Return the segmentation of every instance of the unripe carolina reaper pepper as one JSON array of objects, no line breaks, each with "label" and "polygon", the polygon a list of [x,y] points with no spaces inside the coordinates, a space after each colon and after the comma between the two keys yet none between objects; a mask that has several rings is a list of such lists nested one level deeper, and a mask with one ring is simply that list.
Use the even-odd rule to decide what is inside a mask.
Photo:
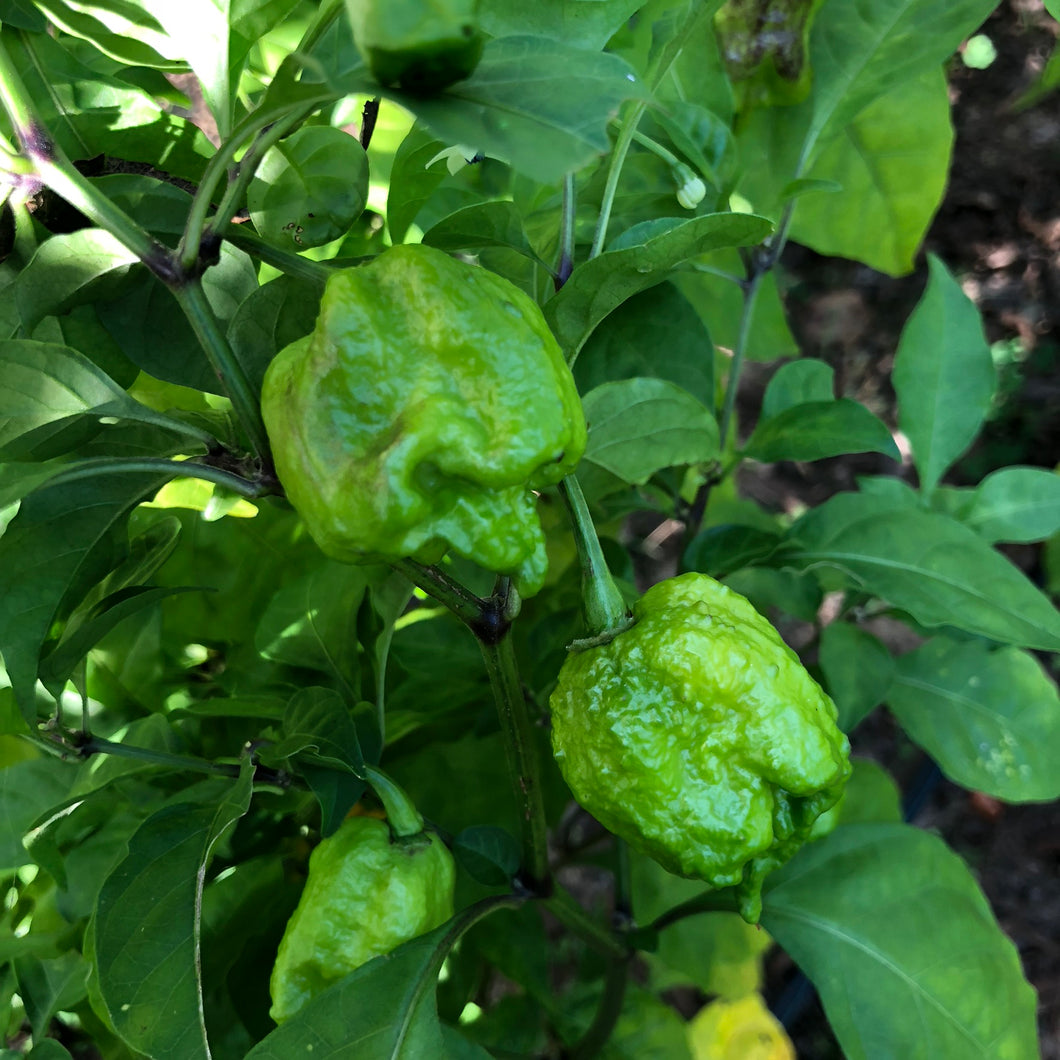
[{"label": "unripe carolina reaper pepper", "polygon": [[493,571],[513,575],[524,597],[540,589],[547,567],[544,539],[531,490],[556,483],[575,467],[585,447],[585,421],[572,375],[536,304],[512,284],[485,269],[461,263],[432,248],[416,245],[391,247],[368,264],[338,272],[328,281],[315,331],[280,352],[269,367],[263,385],[262,409],[278,472],[290,500],[325,554],[346,562],[414,559],[433,564],[451,549]]},{"label": "unripe carolina reaper pepper", "polygon": [[455,870],[452,856],[437,836],[425,831],[414,837],[393,839],[388,824],[372,816],[349,817],[334,834],[322,841],[311,854],[307,881],[298,905],[285,930],[271,976],[272,1018],[279,1023],[291,1017],[316,995],[369,960],[437,927],[453,915]]},{"label": "unripe carolina reaper pepper", "polygon": [[691,573],[661,583],[648,590],[634,608],[634,624],[607,643],[568,655],[551,699],[554,750],[563,775],[579,803],[614,832],[676,874],[702,879],[715,888],[739,884],[742,914],[751,921],[759,918],[761,881],[770,870],[789,858],[807,837],[815,819],[839,800],[850,772],[848,739],[836,726],[836,709],[770,623],[744,598],[706,575]]},{"label": "unripe carolina reaper pepper", "polygon": [[356,45],[377,79],[384,84],[398,83],[407,91],[421,93],[439,91],[454,82],[468,77],[475,69],[482,54],[483,40],[477,21],[478,0],[346,0]]}]

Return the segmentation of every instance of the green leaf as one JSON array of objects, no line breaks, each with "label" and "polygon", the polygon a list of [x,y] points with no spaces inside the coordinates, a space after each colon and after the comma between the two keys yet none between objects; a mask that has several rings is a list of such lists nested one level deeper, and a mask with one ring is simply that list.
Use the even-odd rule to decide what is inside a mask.
[{"label": "green leaf", "polygon": [[[24,838],[40,817],[65,799],[76,776],[76,771],[70,765],[51,758],[31,758],[0,768],[0,871],[6,871],[30,864],[33,860],[23,843]],[[2,737],[4,743],[11,737]]]},{"label": "green leaf", "polygon": [[903,820],[900,791],[893,777],[878,763],[869,758],[851,757],[853,771],[839,804],[834,808],[838,813],[840,825],[880,822],[899,823]]},{"label": "green leaf", "polygon": [[978,312],[940,260],[929,255],[930,275],[927,290],[903,329],[895,359],[893,381],[899,404],[899,425],[911,442],[923,492],[930,495],[949,466],[968,449],[981,427],[992,400],[996,384],[996,372]]},{"label": "green leaf", "polygon": [[1004,643],[1053,651],[1060,650],[1060,615],[1047,598],[1016,568],[969,529],[945,516],[912,508],[894,508],[890,498],[846,493],[837,495],[797,521],[790,530],[790,550],[784,551],[785,560],[803,568],[832,568],[841,571],[852,583],[910,613],[917,622],[929,627],[952,626]]},{"label": "green leaf", "polygon": [[401,946],[388,955],[371,960],[311,1000],[298,1014],[267,1036],[247,1054],[246,1060],[285,1060],[310,1053],[316,1056],[355,1056],[359,1060],[418,1060],[428,1057],[444,1060],[488,1060],[489,1054],[439,1024],[436,1007],[437,978],[446,955],[462,933],[491,908],[480,904],[464,911],[448,923]]},{"label": "green leaf", "polygon": [[524,229],[521,216],[513,202],[497,201],[468,206],[449,215],[424,232],[422,243],[445,250],[477,249],[484,247],[507,247],[545,267],[531,245]]},{"label": "green leaf", "polygon": [[894,682],[887,697],[888,705],[912,740],[925,749],[938,763],[949,778],[962,785],[1010,802],[1047,801],[1060,797],[1060,779],[1055,766],[1060,757],[1060,695],[1032,655],[1014,648],[993,649],[979,642],[957,642],[939,636],[898,660]]},{"label": "green leaf", "polygon": [[65,600],[69,606],[122,559],[128,543],[123,540],[125,515],[137,502],[158,489],[166,479],[155,475],[102,473],[90,478],[47,484],[23,500],[19,512],[0,539],[0,647],[11,683],[27,723],[36,724],[36,707],[33,694],[39,652]]},{"label": "green leaf", "polygon": [[[224,388],[206,358],[192,328],[170,292],[144,269],[122,299],[96,306],[100,318],[127,357],[143,370],[157,379],[214,394],[224,394]],[[239,307],[258,287],[256,267],[249,256],[226,242],[222,246],[219,262],[207,270],[203,277],[203,287],[210,304],[224,331]],[[242,365],[250,378],[261,378],[266,367],[251,361]]]},{"label": "green leaf", "polygon": [[868,106],[823,149],[809,172],[813,178],[837,182],[841,187],[839,194],[801,198],[793,215],[791,238],[823,254],[854,259],[893,276],[911,272],[915,257],[945,190],[954,135],[950,121],[947,81],[941,68],[934,68],[902,84]]},{"label": "green leaf", "polygon": [[251,218],[259,234],[270,244],[291,251],[322,246],[345,234],[364,210],[368,189],[368,158],[359,141],[349,133],[329,126],[304,126],[268,150],[246,193]]},{"label": "green leaf", "polygon": [[412,97],[388,89],[387,94],[418,117],[444,144],[463,144],[510,163],[516,171],[545,184],[557,183],[567,173],[608,149],[607,125],[623,100],[642,95],[644,90],[626,62],[611,54],[595,53],[544,38],[523,36],[499,38],[487,43],[482,60],[472,77],[457,83],[437,98]]},{"label": "green leaf", "polygon": [[19,993],[23,1000],[35,1040],[43,1039],[52,1019],[59,1011],[74,1009],[87,995],[88,962],[78,952],[67,952],[56,958],[46,959],[27,957],[16,959],[14,967],[19,986]]},{"label": "green leaf", "polygon": [[1029,467],[1006,467],[987,475],[972,495],[971,502],[960,518],[989,542],[1031,542],[1046,539],[1060,531],[1060,475],[1053,471]]},{"label": "green leaf", "polygon": [[802,151],[804,159],[812,155],[818,142],[822,145],[852,122],[869,104],[899,86],[911,83],[926,71],[938,68],[994,10],[995,0],[865,0],[856,4],[827,2],[818,13],[811,31],[810,60],[815,79],[809,103],[811,116]]},{"label": "green leaf", "polygon": [[885,701],[893,679],[894,661],[884,644],[871,634],[848,622],[832,622],[823,629],[820,638],[819,659],[827,690],[839,710],[838,724],[843,731],[849,733],[877,706]]},{"label": "green leaf", "polygon": [[100,289],[103,282],[124,277],[130,267],[138,262],[138,258],[111,234],[99,228],[86,228],[75,232],[54,235],[40,246],[29,263],[19,274],[14,286],[14,295],[25,333],[29,334],[44,317],[62,313],[80,304],[97,300],[106,292]]},{"label": "green leaf", "polygon": [[248,368],[250,384],[259,391],[266,367],[278,351],[313,331],[317,319],[323,286],[299,278],[283,275],[253,290],[240,304],[230,323],[227,336],[240,362]]},{"label": "green leaf", "polygon": [[440,161],[428,167],[429,163],[447,146],[416,123],[405,137],[394,156],[387,199],[387,224],[392,242],[396,244],[403,242],[408,229],[424,205],[448,174],[446,166]]},{"label": "green leaf", "polygon": [[707,215],[689,220],[672,219],[669,228],[653,227],[645,233],[644,241],[616,250],[609,250],[575,268],[567,282],[545,306],[545,314],[558,340],[572,362],[593,330],[607,315],[633,295],[662,283],[684,262],[718,248],[751,245],[761,242],[772,229],[767,219],[753,216],[723,213]]},{"label": "green leaf", "polygon": [[356,726],[343,698],[330,689],[310,687],[301,689],[289,702],[283,722],[284,739],[269,751],[269,761],[290,759],[289,768],[305,778],[320,803],[322,814],[321,833],[326,837],[337,829],[348,811],[364,792],[365,784],[356,774],[362,772],[364,761]]},{"label": "green leaf", "polygon": [[519,844],[506,830],[492,826],[473,826],[462,830],[453,840],[453,854],[472,878],[485,885],[494,887],[508,886],[519,867],[520,855]]},{"label": "green leaf", "polygon": [[363,568],[325,560],[311,573],[279,589],[270,602],[255,633],[255,648],[266,658],[288,665],[320,670],[330,675],[345,689],[351,701],[355,701],[358,677],[357,614],[368,580]]},{"label": "green leaf", "polygon": [[169,43],[158,22],[137,5],[105,1],[68,4],[60,0],[35,0],[38,6],[57,27],[70,34],[91,42],[106,55],[124,65],[149,67],[180,73],[186,70],[186,64],[165,57]]},{"label": "green leaf", "polygon": [[879,452],[896,460],[900,460],[900,453],[888,428],[860,403],[844,398],[836,400],[811,402],[790,407],[772,418],[759,422],[744,449],[745,456],[764,462],[773,462],[781,460],[810,461],[851,453],[866,452]]},{"label": "green leaf", "polygon": [[655,473],[665,468],[706,462],[717,457],[719,449],[717,424],[712,413],[687,391],[663,379],[635,378],[601,385],[585,396],[583,403],[589,430],[587,447],[578,471],[579,480],[587,497],[597,497],[620,488],[625,484],[644,484]]},{"label": "green leaf", "polygon": [[1024,979],[1015,947],[1002,932],[966,865],[938,837],[901,824],[863,824],[839,827],[831,836],[803,848],[786,866],[768,878],[763,891],[763,926],[794,959],[815,985],[844,1054],[850,1060],[878,1060],[883,1055],[915,1060],[955,1057],[970,1060],[1027,1060],[1038,1055],[1034,991]]},{"label": "green leaf", "polygon": [[769,382],[762,401],[761,420],[768,420],[791,408],[802,404],[834,401],[834,370],[825,362],[812,358],[805,358],[782,365]]},{"label": "green leaf", "polygon": [[248,810],[253,786],[253,770],[249,758],[243,758],[240,778],[228,787],[217,806],[177,801],[152,814],[129,840],[128,854],[110,873],[101,890],[93,921],[95,950],[100,991],[113,1027],[133,1050],[171,1060],[206,1060],[210,1056],[202,1014],[199,941],[202,891],[206,872],[216,845]]},{"label": "green leaf", "polygon": [[708,528],[698,534],[689,545],[685,553],[683,564],[687,570],[704,572],[718,578],[745,567],[765,562],[774,554],[781,540],[781,534],[744,525],[732,524],[723,524]]},{"label": "green leaf", "polygon": [[642,4],[644,0],[583,0],[574,4],[564,0],[537,0],[532,5],[518,0],[481,0],[479,12],[479,23],[484,31],[494,37],[528,34],[543,37],[587,49],[600,50]]},{"label": "green leaf", "polygon": [[29,340],[0,341],[0,453],[6,456],[25,457],[37,446],[48,441],[68,426],[72,418],[89,415],[98,419],[123,419],[151,424],[176,433],[195,437],[197,446],[201,441],[201,434],[180,421],[162,414],[136,401],[87,358],[69,347]]},{"label": "green leaf", "polygon": [[637,377],[651,377],[665,379],[683,388],[709,407],[714,403],[713,345],[706,326],[683,294],[671,283],[664,283],[652,289],[635,295],[612,312],[592,333],[575,363],[573,371],[579,390],[583,394],[602,384]]}]

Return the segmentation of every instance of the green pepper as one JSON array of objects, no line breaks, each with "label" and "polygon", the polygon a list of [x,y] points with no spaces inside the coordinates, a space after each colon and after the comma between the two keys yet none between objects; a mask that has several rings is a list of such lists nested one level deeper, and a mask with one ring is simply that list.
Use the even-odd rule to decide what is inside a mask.
[{"label": "green pepper", "polygon": [[272,1001],[270,1014],[277,1024],[292,1017],[312,998],[361,965],[444,923],[453,915],[455,869],[452,855],[439,839],[428,832],[393,840],[387,823],[371,816],[348,817],[335,833],[321,842],[310,856],[308,877],[299,904],[289,921],[279,947],[270,982]]},{"label": "green pepper", "polygon": [[325,553],[344,562],[414,560],[434,564],[450,549],[494,571],[514,576],[524,597],[540,589],[547,569],[544,540],[532,491],[556,483],[576,466],[586,444],[585,420],[571,373],[536,304],[512,284],[485,269],[461,263],[432,248],[418,245],[391,247],[367,265],[340,271],[328,281],[315,331],[280,352],[264,377],[262,409],[280,479],[314,539]]},{"label": "green pepper", "polygon": [[416,93],[433,93],[469,76],[477,67],[483,48],[483,38],[478,28],[477,16],[478,0],[346,0],[357,48],[381,84],[397,83],[405,90]]},{"label": "green pepper", "polygon": [[693,573],[665,581],[648,590],[634,608],[634,624],[606,643],[568,655],[551,698],[553,747],[561,770],[577,801],[603,824],[676,874],[702,879],[713,887],[738,886],[742,915],[754,922],[761,912],[760,884],[767,872],[791,856],[808,836],[815,820],[839,799],[850,773],[848,740],[836,726],[837,710],[768,621],[743,597],[705,575]]}]

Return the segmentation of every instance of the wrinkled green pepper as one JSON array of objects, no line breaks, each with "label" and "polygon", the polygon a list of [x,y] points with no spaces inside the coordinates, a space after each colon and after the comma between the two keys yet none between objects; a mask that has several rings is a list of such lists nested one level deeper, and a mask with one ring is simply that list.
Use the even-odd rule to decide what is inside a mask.
[{"label": "wrinkled green pepper", "polygon": [[280,480],[318,545],[331,557],[348,562],[413,559],[433,564],[451,549],[491,570],[514,576],[524,597],[539,590],[547,570],[544,539],[531,490],[555,484],[575,467],[586,445],[585,420],[571,373],[536,304],[512,284],[485,269],[461,263],[432,248],[416,245],[391,247],[367,265],[340,271],[328,281],[315,331],[281,351],[268,368],[263,387],[262,409]]},{"label": "wrinkled green pepper", "polygon": [[455,868],[452,856],[438,837],[426,832],[411,838],[392,839],[388,824],[372,816],[349,817],[335,833],[321,842],[310,856],[308,877],[298,905],[285,930],[271,975],[272,1017],[278,1024],[290,1018],[315,996],[363,964],[444,923],[453,915]]},{"label": "wrinkled green pepper", "polygon": [[484,41],[477,22],[478,0],[346,0],[356,45],[375,76],[383,84],[398,84],[405,90],[416,93],[436,92],[473,73],[481,57]]},{"label": "wrinkled green pepper", "polygon": [[648,590],[634,608],[634,624],[605,644],[569,654],[551,699],[554,751],[564,777],[578,801],[603,824],[676,874],[702,879],[713,887],[738,886],[742,914],[752,922],[760,916],[762,879],[803,843],[817,818],[839,800],[850,773],[848,740],[836,725],[836,708],[768,621],[743,597],[707,576],[693,573],[665,581]]}]

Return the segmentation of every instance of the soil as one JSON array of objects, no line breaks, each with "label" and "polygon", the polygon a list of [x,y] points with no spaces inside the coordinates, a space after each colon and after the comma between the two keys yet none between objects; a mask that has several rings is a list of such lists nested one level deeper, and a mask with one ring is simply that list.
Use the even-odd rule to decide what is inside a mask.
[{"label": "soil", "polygon": [[[1007,0],[981,29],[997,48],[997,59],[982,71],[955,61],[949,75],[957,139],[948,190],[923,247],[941,257],[982,312],[987,337],[1001,358],[1002,398],[978,442],[947,478],[953,484],[974,484],[994,468],[1014,463],[1054,468],[1060,461],[1060,91],[1024,109],[1015,102],[1032,86],[1056,44],[1058,28],[1038,0]],[[854,733],[855,752],[877,758],[895,773],[907,794],[917,791],[913,823],[939,832],[971,865],[1003,929],[1017,945],[1026,974],[1037,990],[1043,1060],[1060,1060],[1060,805],[1007,805],[948,783],[881,711]],[[899,332],[927,282],[924,255],[913,275],[894,279],[852,262],[822,257],[792,245],[782,260],[791,323],[805,353],[833,364],[842,394],[862,401],[893,426],[897,420],[889,377]],[[894,463],[866,455],[806,464],[780,464],[743,473],[744,493],[777,511],[799,501],[811,505],[854,485],[859,474],[893,473]],[[768,997],[788,1025],[800,1057],[823,1060],[841,1056],[815,997],[785,956],[779,953],[769,967]],[[772,368],[751,365],[739,395],[752,420]],[[1042,582],[1041,548],[1023,547],[1010,554],[1030,577]],[[1042,660],[1056,676],[1056,658]]]}]

